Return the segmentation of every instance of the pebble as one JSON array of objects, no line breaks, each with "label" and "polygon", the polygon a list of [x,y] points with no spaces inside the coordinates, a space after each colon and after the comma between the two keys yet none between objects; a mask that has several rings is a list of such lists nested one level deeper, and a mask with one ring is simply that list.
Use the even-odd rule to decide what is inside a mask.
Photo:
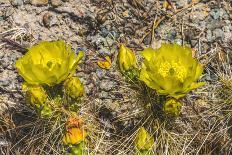
[{"label": "pebble", "polygon": [[212,31],[211,30],[207,30],[206,34],[206,38],[208,42],[211,42],[213,40],[212,35]]},{"label": "pebble", "polygon": [[34,5],[38,6],[47,5],[48,4],[48,0],[31,0],[31,4]]},{"label": "pebble", "polygon": [[170,31],[167,35],[166,38],[167,40],[172,41],[177,37],[177,33],[175,29],[173,29],[171,30]]},{"label": "pebble", "polygon": [[218,20],[220,17],[220,9],[213,9],[210,11],[210,15],[214,18],[212,19]]},{"label": "pebble", "polygon": [[106,107],[107,107],[112,110],[116,111],[119,110],[120,106],[118,102],[114,102],[111,100],[112,101],[108,100],[107,103]]},{"label": "pebble", "polygon": [[177,0],[176,3],[176,7],[178,8],[182,8],[188,4],[188,0]]},{"label": "pebble", "polygon": [[11,5],[15,6],[19,6],[23,5],[23,0],[10,0]]},{"label": "pebble", "polygon": [[60,0],[51,0],[51,4],[53,7],[57,7],[62,5],[62,1]]},{"label": "pebble", "polygon": [[91,84],[85,85],[85,91],[87,95],[92,95],[93,93],[94,84],[90,83]]},{"label": "pebble", "polygon": [[213,32],[214,39],[223,39],[224,37],[224,33],[222,29],[215,29]]},{"label": "pebble", "polygon": [[232,32],[231,34],[232,26],[225,26],[223,27],[224,35],[224,40],[225,42],[229,41],[232,37]]},{"label": "pebble", "polygon": [[101,69],[97,69],[96,72],[97,77],[101,80],[102,79],[106,76],[105,75],[106,71]]},{"label": "pebble", "polygon": [[112,81],[106,80],[102,80],[100,83],[100,89],[104,90],[105,91],[109,91],[113,89],[115,87],[116,83]]},{"label": "pebble", "polygon": [[109,94],[106,92],[105,91],[101,91],[99,94],[99,98],[101,99],[105,99],[110,98]]},{"label": "pebble", "polygon": [[55,16],[48,12],[44,14],[43,18],[43,22],[44,26],[48,28],[54,26],[57,22],[56,18],[55,17]]}]

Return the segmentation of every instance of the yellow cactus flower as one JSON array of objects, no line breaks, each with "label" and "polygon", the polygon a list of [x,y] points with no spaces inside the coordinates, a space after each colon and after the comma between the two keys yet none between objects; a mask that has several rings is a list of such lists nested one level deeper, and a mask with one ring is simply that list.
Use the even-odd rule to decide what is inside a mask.
[{"label": "yellow cactus flower", "polygon": [[118,63],[120,71],[123,72],[128,71],[132,69],[137,67],[137,63],[135,55],[132,50],[126,47],[122,44],[121,43],[118,55]]},{"label": "yellow cactus flower", "polygon": [[78,77],[73,77],[71,78],[66,80],[64,84],[64,88],[68,95],[72,97],[73,98],[81,97],[84,93],[84,87],[82,83],[81,82]]},{"label": "yellow cactus flower", "polygon": [[163,110],[167,115],[174,116],[178,116],[180,114],[182,105],[180,102],[172,98],[170,99],[169,99],[164,103]]},{"label": "yellow cactus flower", "polygon": [[204,85],[204,82],[197,83],[198,78],[202,75],[203,69],[202,65],[198,61],[192,57],[192,52],[191,48],[181,46],[176,44],[164,44],[158,49],[148,48],[141,52],[141,55],[145,58],[140,74],[140,80],[145,82],[145,84],[151,88],[156,90],[159,94],[164,95],[168,95],[177,99],[186,95],[190,91],[203,85]]},{"label": "yellow cactus flower", "polygon": [[48,96],[46,92],[43,88],[42,86],[36,85],[30,85],[26,83],[25,82],[22,86],[22,90],[26,92],[26,98],[27,102],[29,102],[31,104],[36,106],[37,107],[38,107],[45,104],[47,100]]},{"label": "yellow cactus flower", "polygon": [[136,136],[135,142],[135,146],[141,151],[142,150],[147,150],[151,149],[151,148],[154,143],[154,138],[146,131],[144,127],[140,127]]},{"label": "yellow cactus flower", "polygon": [[63,138],[63,143],[66,145],[71,144],[75,145],[73,144],[77,144],[83,141],[84,141],[84,140],[87,135],[85,131],[86,130],[84,130],[80,128],[74,127],[75,128],[71,128],[67,130]]},{"label": "yellow cactus flower", "polygon": [[51,86],[57,84],[58,84],[64,80],[70,75],[74,73],[76,69],[79,62],[83,56],[83,52],[78,52],[80,53],[76,56],[74,52],[71,50],[71,46],[67,45],[64,41],[54,41],[50,42],[44,41],[28,49],[28,52],[21,58],[16,62],[16,68],[18,69],[19,73],[24,79],[27,83],[36,85],[41,84],[45,84]]}]

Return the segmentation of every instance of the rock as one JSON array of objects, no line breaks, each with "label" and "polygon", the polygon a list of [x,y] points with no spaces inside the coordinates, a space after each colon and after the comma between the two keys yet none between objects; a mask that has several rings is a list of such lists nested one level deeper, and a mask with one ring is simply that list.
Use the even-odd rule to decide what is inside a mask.
[{"label": "rock", "polygon": [[51,4],[53,7],[57,7],[62,5],[62,1],[60,0],[51,0]]},{"label": "rock", "polygon": [[188,4],[188,0],[177,0],[176,3],[177,8],[182,8]]},{"label": "rock", "polygon": [[44,14],[43,18],[43,22],[44,26],[49,28],[50,27],[56,24],[57,22],[56,18],[51,14],[48,12]]},{"label": "rock", "polygon": [[87,95],[92,95],[93,93],[93,91],[94,85],[91,83],[87,85],[85,85],[85,91]]},{"label": "rock", "polygon": [[213,9],[210,11],[210,15],[216,20],[219,19],[220,16],[219,9]]},{"label": "rock", "polygon": [[107,103],[106,106],[108,108],[115,111],[119,110],[120,106],[118,102],[114,102],[111,100],[110,100],[105,103]]},{"label": "rock", "polygon": [[177,31],[175,29],[171,29],[173,30],[170,30],[166,37],[166,39],[170,41],[174,41],[174,40],[177,36]]},{"label": "rock", "polygon": [[207,30],[206,34],[206,38],[208,42],[211,42],[213,40],[212,35],[212,31],[211,30]]},{"label": "rock", "polygon": [[109,94],[106,92],[105,91],[101,91],[99,94],[99,98],[101,99],[105,99],[110,98]]},{"label": "rock", "polygon": [[48,0],[31,0],[31,4],[34,5],[38,6],[47,5],[48,4]]},{"label": "rock", "polygon": [[224,39],[224,33],[222,29],[215,29],[213,32],[214,39]]},{"label": "rock", "polygon": [[232,32],[231,34],[232,27],[230,26],[225,26],[223,27],[224,35],[224,40],[225,42],[229,41],[232,37]]},{"label": "rock", "polygon": [[3,3],[4,4],[5,3],[9,3],[9,0],[1,0],[0,3],[0,4]]},{"label": "rock", "polygon": [[220,21],[220,22],[217,20],[208,20],[207,25],[206,24],[207,29],[211,29],[222,28],[225,24],[225,22],[224,21]]},{"label": "rock", "polygon": [[105,76],[105,70],[99,69],[97,69],[96,72],[96,74],[99,79],[103,79]]},{"label": "rock", "polygon": [[175,39],[175,41],[174,42],[180,45],[184,44],[183,43],[182,39]]},{"label": "rock", "polygon": [[15,6],[19,6],[23,5],[23,0],[10,0],[11,5]]},{"label": "rock", "polygon": [[112,81],[104,80],[102,80],[100,84],[100,89],[104,90],[105,91],[109,91],[113,89],[115,87],[116,83]]}]

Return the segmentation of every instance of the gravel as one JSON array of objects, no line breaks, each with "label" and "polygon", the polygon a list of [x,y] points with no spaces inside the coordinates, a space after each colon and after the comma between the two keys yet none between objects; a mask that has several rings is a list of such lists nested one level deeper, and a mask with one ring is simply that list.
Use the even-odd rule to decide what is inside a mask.
[{"label": "gravel", "polygon": [[[125,0],[121,2],[113,1],[113,5],[110,5],[110,1],[68,0],[27,0],[1,0],[0,5],[0,39],[4,37],[16,42],[23,46],[30,46],[42,40],[55,40],[62,39],[71,44],[74,51],[84,50],[86,54],[80,69],[77,74],[85,85],[86,97],[90,102],[98,108],[103,106],[113,112],[115,117],[126,113],[133,114],[136,104],[136,97],[129,102],[125,100],[132,97],[134,92],[125,89],[125,82],[120,74],[117,70],[115,63],[115,59],[117,55],[117,42],[123,43],[134,49],[137,54],[144,48],[149,46],[152,41],[151,27],[155,19],[160,20],[164,15],[171,14],[173,10],[169,10],[165,11],[163,7],[163,1],[158,1],[148,0],[144,1],[142,6],[130,4]],[[155,30],[154,33],[155,41],[183,43],[188,45],[197,51],[197,56],[201,57],[203,54],[210,53],[205,57],[201,58],[202,63],[207,62],[207,59],[217,54],[210,51],[215,47],[230,43],[232,36],[232,25],[231,21],[232,17],[231,13],[232,9],[230,4],[226,1],[220,3],[220,8],[218,4],[208,1],[203,1],[192,7],[184,10],[171,18],[165,18]],[[23,103],[21,88],[22,79],[18,74],[14,67],[15,61],[23,55],[10,45],[0,41],[0,97],[4,96],[4,100],[13,105]],[[113,63],[110,70],[102,69],[95,63],[100,60],[100,55],[107,55],[111,56]],[[184,8],[193,1],[187,0],[173,0],[172,2],[175,9]],[[123,127],[128,126],[132,127],[136,120],[132,118],[122,122]],[[216,79],[210,72],[204,78],[208,81],[212,82]],[[102,119],[103,124],[105,119]]]}]

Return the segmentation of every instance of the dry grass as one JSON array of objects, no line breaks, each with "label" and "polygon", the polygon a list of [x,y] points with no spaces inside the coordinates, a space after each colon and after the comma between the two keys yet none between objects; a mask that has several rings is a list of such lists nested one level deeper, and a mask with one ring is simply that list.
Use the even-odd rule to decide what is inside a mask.
[{"label": "dry grass", "polygon": [[[232,93],[231,43],[225,44],[214,43],[209,52],[202,54],[201,47],[204,42],[200,38],[206,30],[202,30],[189,23],[185,23],[175,20],[177,16],[191,15],[191,10],[199,4],[199,0],[180,10],[170,10],[165,13],[162,7],[158,2],[154,4],[156,17],[150,16],[146,14],[146,18],[141,17],[144,13],[141,1],[135,0],[130,0],[131,9],[135,10],[136,18],[142,18],[141,22],[136,25],[136,29],[143,31],[144,33],[139,42],[133,43],[124,35],[117,39],[121,42],[127,43],[135,49],[141,50],[145,46],[143,42],[146,37],[152,34],[151,45],[153,45],[158,36],[154,36],[154,31],[158,28],[160,24],[165,24],[171,28],[174,24],[182,36],[183,41],[185,38],[183,31],[187,27],[196,33],[198,43],[194,48],[199,52],[195,54],[201,62],[205,64],[205,76],[212,75],[216,79],[209,79],[203,77],[207,82],[205,86],[196,90],[188,95],[182,101],[184,104],[180,117],[176,118],[169,118],[162,115],[161,107],[157,106],[157,96],[149,89],[140,83],[133,83],[133,81],[125,81],[123,77],[112,79],[120,83],[116,91],[123,91],[124,99],[118,101],[120,106],[116,116],[112,114],[116,111],[105,108],[99,100],[93,96],[85,96],[81,104],[81,108],[78,113],[83,118],[88,134],[86,149],[89,154],[98,155],[126,155],[135,154],[137,150],[135,149],[133,144],[137,130],[140,126],[144,126],[153,136],[155,140],[152,150],[154,154],[163,155],[190,155],[194,154],[230,155],[232,152]],[[0,154],[8,155],[15,154],[31,155],[38,154],[55,154],[59,155],[67,152],[63,145],[61,140],[64,129],[64,124],[67,119],[67,114],[63,114],[58,117],[53,117],[46,119],[41,118],[23,102],[16,107],[8,107],[8,112],[1,112],[0,123]],[[23,28],[15,28],[5,32],[0,33],[0,35],[23,44],[23,38],[30,36],[30,32]],[[121,23],[123,19],[118,15],[120,3],[108,0],[103,3],[109,5],[114,12],[113,25],[120,28],[134,29],[130,22],[125,28]],[[8,100],[0,98],[1,105],[7,105]],[[130,37],[139,38],[137,32]],[[5,42],[0,44],[0,47],[5,46]],[[104,20],[103,14],[99,20]],[[103,13],[105,8],[100,6]],[[95,5],[101,5],[96,2]],[[155,11],[152,6],[151,10]]]}]

